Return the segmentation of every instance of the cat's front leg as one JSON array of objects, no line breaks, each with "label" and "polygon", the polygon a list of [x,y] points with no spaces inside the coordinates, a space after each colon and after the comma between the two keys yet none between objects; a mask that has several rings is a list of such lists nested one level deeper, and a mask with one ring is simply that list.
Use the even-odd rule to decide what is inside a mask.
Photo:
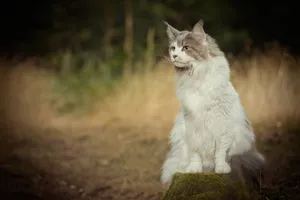
[{"label": "cat's front leg", "polygon": [[203,170],[202,160],[199,153],[195,151],[192,151],[187,144],[186,144],[182,146],[182,151],[181,160],[178,167],[178,172],[185,173],[193,173],[202,172]]},{"label": "cat's front leg", "polygon": [[190,160],[189,165],[185,168],[185,172],[188,173],[198,173],[203,172],[203,168],[202,159],[199,153],[198,152],[192,151],[190,155]]},{"label": "cat's front leg", "polygon": [[226,174],[231,172],[231,168],[229,164],[228,164],[226,160],[227,156],[227,153],[230,146],[230,143],[229,138],[223,137],[221,137],[216,147],[215,158],[215,172],[218,173],[222,173]]}]

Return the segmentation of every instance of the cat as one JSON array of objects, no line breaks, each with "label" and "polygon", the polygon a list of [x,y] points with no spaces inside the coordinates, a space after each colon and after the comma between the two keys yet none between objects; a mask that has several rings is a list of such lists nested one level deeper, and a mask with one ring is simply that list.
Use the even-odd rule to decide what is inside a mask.
[{"label": "cat", "polygon": [[168,184],[172,182],[172,177],[176,172],[183,173],[211,173],[226,174],[231,173],[234,164],[241,166],[253,172],[256,172],[265,166],[265,157],[256,149],[256,139],[253,131],[252,126],[242,105],[238,94],[230,81],[230,69],[229,64],[223,52],[219,47],[215,39],[208,35],[203,28],[204,22],[201,20],[196,23],[191,31],[184,30],[180,31],[176,29],[166,22],[164,22],[167,27],[166,31],[169,39],[169,52],[170,60],[174,66],[175,71],[176,95],[180,102],[180,110],[176,117],[173,127],[169,135],[169,141],[171,148],[162,166],[161,183]]}]

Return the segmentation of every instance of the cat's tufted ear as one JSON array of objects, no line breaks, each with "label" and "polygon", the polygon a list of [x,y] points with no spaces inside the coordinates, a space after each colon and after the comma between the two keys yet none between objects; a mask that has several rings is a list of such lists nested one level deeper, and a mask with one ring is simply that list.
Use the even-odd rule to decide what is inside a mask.
[{"label": "cat's tufted ear", "polygon": [[205,32],[203,28],[204,24],[204,21],[203,20],[199,20],[194,26],[192,32],[195,34],[203,34],[201,35],[205,34]]},{"label": "cat's tufted ear", "polygon": [[175,40],[176,38],[180,33],[180,31],[179,31],[173,27],[165,21],[164,22],[167,27],[166,31],[168,36],[169,40]]},{"label": "cat's tufted ear", "polygon": [[203,20],[199,20],[194,26],[192,30],[192,33],[195,38],[199,40],[202,40],[204,44],[206,41],[206,34],[203,27],[204,23]]}]

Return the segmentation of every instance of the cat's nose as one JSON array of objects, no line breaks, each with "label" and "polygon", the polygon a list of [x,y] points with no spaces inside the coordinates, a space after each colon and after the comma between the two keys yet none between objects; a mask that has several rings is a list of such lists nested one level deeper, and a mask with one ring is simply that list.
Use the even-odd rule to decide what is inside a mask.
[{"label": "cat's nose", "polygon": [[177,56],[178,55],[173,55],[174,60]]}]

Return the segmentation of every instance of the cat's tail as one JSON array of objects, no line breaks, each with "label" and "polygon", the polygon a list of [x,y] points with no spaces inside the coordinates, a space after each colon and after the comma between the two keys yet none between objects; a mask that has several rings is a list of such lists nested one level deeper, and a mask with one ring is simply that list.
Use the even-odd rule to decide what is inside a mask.
[{"label": "cat's tail", "polygon": [[236,155],[232,156],[231,161],[231,166],[233,170],[234,171],[244,178],[249,179],[249,178],[254,181],[258,182],[258,181],[263,175],[267,164],[265,159],[262,154],[261,154],[255,149],[252,150],[244,153],[240,155]]},{"label": "cat's tail", "polygon": [[163,164],[162,169],[160,180],[162,184],[170,184],[172,181],[173,175],[176,173],[178,164],[180,163],[180,158],[177,154],[178,150],[173,148],[168,154],[168,155],[166,159]]}]

